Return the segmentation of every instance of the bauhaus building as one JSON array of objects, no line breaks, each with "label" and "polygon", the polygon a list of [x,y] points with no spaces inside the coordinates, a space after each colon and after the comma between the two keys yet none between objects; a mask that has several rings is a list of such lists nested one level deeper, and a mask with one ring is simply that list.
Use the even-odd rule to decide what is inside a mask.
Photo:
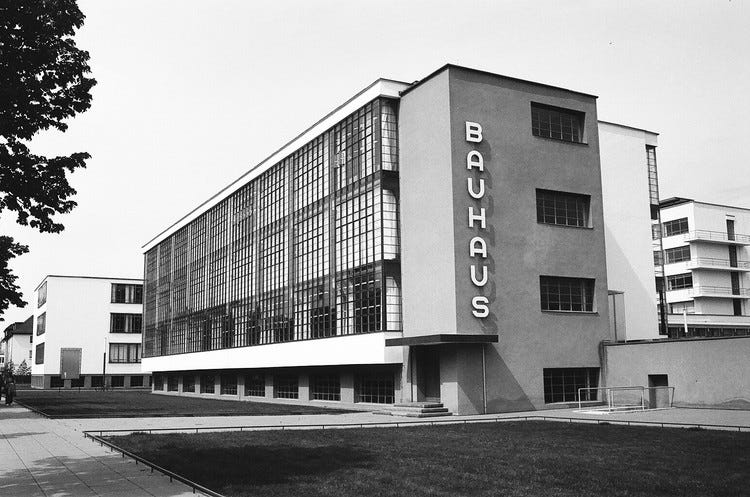
[{"label": "bauhaus building", "polygon": [[[145,245],[143,368],[154,373],[154,389],[165,393],[381,404],[438,400],[456,414],[536,409],[576,400],[577,389],[603,384],[600,343],[612,338],[610,313],[596,96],[452,65],[447,65],[413,84],[380,78]],[[655,149],[637,141],[633,173],[648,187],[647,151]],[[637,207],[644,211],[643,258],[651,266],[648,192]],[[652,328],[642,332],[657,335],[656,293],[653,285],[643,291]],[[653,284],[653,266],[644,271]]]}]

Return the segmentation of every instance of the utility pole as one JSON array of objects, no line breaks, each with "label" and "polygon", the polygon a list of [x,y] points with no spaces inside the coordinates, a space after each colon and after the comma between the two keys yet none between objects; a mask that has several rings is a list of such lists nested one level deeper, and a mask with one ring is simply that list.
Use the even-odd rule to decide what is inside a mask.
[{"label": "utility pole", "polygon": [[106,336],[104,339],[103,364],[102,375],[102,389],[104,392],[106,385],[106,365],[107,347],[108,341]]}]

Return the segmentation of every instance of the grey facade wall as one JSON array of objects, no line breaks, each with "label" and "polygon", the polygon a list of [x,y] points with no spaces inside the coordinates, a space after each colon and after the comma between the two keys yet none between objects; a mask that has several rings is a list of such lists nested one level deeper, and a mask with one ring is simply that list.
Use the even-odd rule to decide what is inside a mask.
[{"label": "grey facade wall", "polygon": [[[403,259],[404,336],[453,332],[445,327],[455,319],[457,333],[499,335],[499,344],[485,346],[486,385],[476,362],[482,357],[480,344],[472,355],[459,351],[441,355],[444,404],[462,413],[479,412],[475,389],[464,393],[444,380],[458,377],[460,384],[486,387],[487,412],[496,412],[544,408],[543,368],[600,367],[599,342],[610,338],[596,103],[595,97],[451,66],[402,97],[400,123]],[[541,312],[540,275],[595,278],[595,307],[593,313]],[[536,188],[591,195],[591,228],[565,228],[536,222]],[[531,124],[531,102],[585,112],[584,144],[569,143],[532,136]],[[485,238],[488,248],[489,284],[479,289],[470,280],[470,266],[478,261],[469,256],[469,243],[476,234]],[[468,195],[466,158],[471,149],[483,154],[487,194],[479,201]],[[468,207],[486,208],[487,230],[468,227]],[[490,316],[481,320],[472,314],[472,296],[483,295],[489,299]],[[481,123],[484,137],[481,143],[468,143],[465,138],[465,121]],[[441,230],[434,244],[409,243],[409,237],[423,237],[428,230]],[[446,78],[451,128],[447,132],[439,116],[445,105]],[[444,159],[446,139],[450,139],[450,161]],[[445,239],[452,234],[450,255],[445,254]],[[452,229],[445,226],[444,215],[452,215]],[[445,185],[446,168],[450,169],[451,185]],[[449,297],[454,297],[451,313],[445,307]],[[416,291],[428,285],[433,287],[429,293]],[[435,210],[424,210],[424,205],[435,206]],[[428,203],[422,203],[422,197],[430,195]]]},{"label": "grey facade wall", "polygon": [[750,360],[750,336],[698,339],[688,339],[628,344],[608,344],[603,347],[606,366],[606,386],[649,386],[649,375],[668,375],[668,385],[674,387],[674,405],[678,407],[705,407],[750,409]]}]

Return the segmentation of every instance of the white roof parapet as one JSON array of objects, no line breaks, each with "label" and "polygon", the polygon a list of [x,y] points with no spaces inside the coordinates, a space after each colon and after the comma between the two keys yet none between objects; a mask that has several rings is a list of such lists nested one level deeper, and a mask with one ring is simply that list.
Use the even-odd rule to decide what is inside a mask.
[{"label": "white roof parapet", "polygon": [[142,247],[144,253],[179,230],[242,187],[303,146],[329,129],[355,111],[369,102],[381,96],[396,98],[400,98],[400,92],[409,87],[411,84],[380,78],[328,114],[324,117],[224,188],[147,242]]}]

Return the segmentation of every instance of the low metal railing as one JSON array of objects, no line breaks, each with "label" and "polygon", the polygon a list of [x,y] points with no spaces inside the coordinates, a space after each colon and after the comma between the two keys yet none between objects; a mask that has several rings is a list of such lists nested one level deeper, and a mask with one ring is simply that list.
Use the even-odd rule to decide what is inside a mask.
[{"label": "low metal railing", "polygon": [[703,257],[699,257],[693,259],[687,260],[687,267],[690,268],[709,267],[733,269],[733,268],[740,269],[750,269],[750,262],[746,261],[731,261],[728,259],[711,258]]},{"label": "low metal railing", "polygon": [[750,235],[729,233],[720,231],[700,230],[688,231],[683,236],[686,241],[693,240],[724,242],[735,242],[739,244],[750,244]]},{"label": "low metal railing", "polygon": [[736,288],[720,286],[713,286],[699,285],[688,289],[688,295],[693,297],[708,296],[746,297],[750,295],[750,290],[743,288]]}]

